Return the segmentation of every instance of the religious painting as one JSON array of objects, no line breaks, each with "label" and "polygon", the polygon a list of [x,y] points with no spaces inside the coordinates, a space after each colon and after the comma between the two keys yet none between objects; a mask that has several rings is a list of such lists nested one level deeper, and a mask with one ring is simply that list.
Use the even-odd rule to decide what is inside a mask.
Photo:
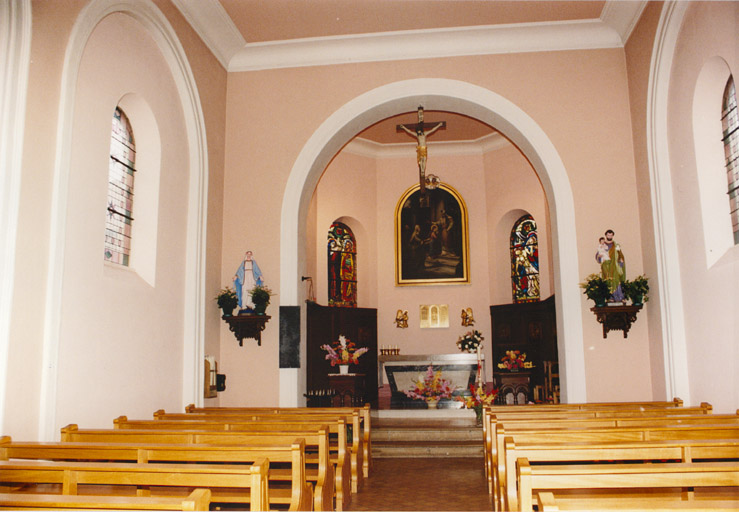
[{"label": "religious painting", "polygon": [[468,241],[468,221],[466,205],[458,192],[449,185],[440,184],[436,189],[425,189],[425,201],[422,197],[419,185],[415,185],[407,190],[400,199],[395,210],[396,232],[396,285],[409,285],[460,284],[469,282]]}]

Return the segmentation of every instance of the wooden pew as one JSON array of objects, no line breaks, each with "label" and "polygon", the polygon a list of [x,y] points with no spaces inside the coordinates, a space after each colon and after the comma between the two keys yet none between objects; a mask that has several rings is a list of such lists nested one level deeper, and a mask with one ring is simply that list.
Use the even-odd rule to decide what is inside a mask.
[{"label": "wooden pew", "polygon": [[125,495],[150,496],[152,491],[165,496],[183,492],[181,488],[210,488],[212,501],[224,501],[227,496],[230,503],[250,504],[250,510],[268,510],[268,494],[267,477],[270,463],[263,458],[250,465],[155,464],[24,460],[0,461],[0,481],[3,487],[20,486],[19,493],[32,492],[37,484],[59,484],[63,495],[96,494],[89,486],[101,486],[104,495]]},{"label": "wooden pew", "polygon": [[484,419],[486,424],[484,436],[485,469],[491,491],[495,488],[496,476],[494,472],[497,461],[497,453],[503,440],[497,433],[501,422],[505,423],[508,431],[545,429],[549,431],[561,429],[605,428],[652,426],[729,425],[739,425],[739,415],[733,414],[722,415],[706,414],[701,414],[690,416],[673,416],[658,414],[654,415],[651,411],[646,411],[637,416],[632,409],[625,417],[595,418],[580,418],[574,419],[558,417],[550,417],[543,413],[539,419],[523,418],[489,414]]},{"label": "wooden pew", "polygon": [[[290,469],[278,469],[271,466],[268,474],[269,490],[268,498],[271,505],[289,505],[289,510],[310,510],[314,506],[312,486],[305,479],[304,459],[305,441],[298,438],[290,445],[252,447],[164,444],[154,444],[54,442],[13,442],[7,435],[0,439],[0,459],[5,460],[101,461],[152,463],[150,462],[250,464],[261,459],[267,459],[271,465],[289,463]],[[289,482],[289,488],[277,487]]]},{"label": "wooden pew", "polygon": [[559,429],[548,430],[544,427],[520,429],[503,425],[497,425],[496,438],[490,458],[492,465],[490,472],[493,478],[488,478],[489,489],[499,500],[498,489],[506,480],[505,473],[505,459],[498,454],[503,454],[505,436],[512,436],[518,443],[530,443],[545,442],[549,443],[604,442],[624,442],[715,439],[739,439],[739,425],[731,423],[726,425],[701,425],[673,426],[615,427]]},{"label": "wooden pew", "polygon": [[517,443],[512,436],[506,436],[500,457],[505,469],[502,473],[502,482],[497,498],[501,510],[514,510],[518,508],[516,492],[516,461],[521,458],[526,458],[530,464],[555,462],[560,463],[611,461],[657,462],[667,460],[686,462],[711,459],[713,460],[728,459],[739,461],[739,439],[725,440],[702,440],[609,442],[606,435],[602,441],[596,441],[573,443],[547,443],[545,439],[539,442]]},{"label": "wooden pew", "polygon": [[[292,433],[295,435],[327,428],[330,435],[334,436],[334,440],[329,443],[329,455],[334,467],[336,498],[337,502],[336,509],[343,510],[349,503],[351,498],[349,493],[354,490],[354,483],[351,472],[346,435],[346,426],[344,420],[340,419],[327,423],[321,419],[297,421],[275,421],[247,420],[242,417],[230,417],[226,419],[212,418],[191,420],[187,419],[181,420],[130,420],[125,416],[120,416],[114,420],[114,429],[154,430],[217,431],[240,432]],[[307,461],[318,464],[316,458],[309,455]]]},{"label": "wooden pew", "polygon": [[[279,408],[259,407],[204,407],[198,408],[191,404],[186,407],[186,413],[209,414],[240,414],[244,412],[258,414],[262,412],[279,415],[292,414],[310,414],[314,415],[342,413],[349,414],[356,412],[360,415],[360,430],[355,430],[361,437],[363,478],[368,478],[371,466],[371,428],[370,405],[366,404],[362,407],[313,408],[303,407],[283,407]],[[359,445],[353,440],[352,445],[352,451]],[[348,424],[354,424],[347,419]]]},{"label": "wooden pew", "polygon": [[168,421],[193,420],[218,420],[226,422],[235,420],[246,421],[284,423],[305,422],[313,423],[317,421],[331,424],[342,421],[351,426],[350,461],[349,470],[351,477],[351,492],[357,492],[361,487],[365,472],[369,471],[368,465],[364,464],[365,458],[364,454],[365,450],[361,432],[363,421],[357,409],[342,408],[328,409],[324,412],[313,412],[307,415],[303,412],[311,409],[276,409],[272,411],[291,411],[289,412],[266,412],[258,413],[241,410],[234,410],[226,414],[220,414],[216,412],[204,413],[167,413],[163,410],[155,411],[154,419]]},{"label": "wooden pew", "polygon": [[[616,464],[550,465],[532,466],[526,458],[520,458],[517,462],[518,502],[520,511],[531,512],[538,492],[542,490],[553,493],[556,500],[558,491],[580,489],[616,489],[620,492],[624,489],[641,489],[645,490],[675,488],[733,488],[739,481],[739,462],[683,463],[639,464]],[[597,501],[599,493],[593,493],[591,497],[583,496],[585,507],[591,510],[600,508]],[[640,498],[647,501],[649,494],[645,492]],[[676,496],[673,501],[680,502],[682,496]],[[660,494],[659,499],[664,502],[667,498]]]},{"label": "wooden pew", "polygon": [[77,510],[89,509],[100,510],[158,510],[209,511],[211,490],[205,489],[196,489],[185,498],[171,497],[112,496],[104,496],[41,494],[0,493],[0,509],[19,510],[23,509],[62,510],[68,509]]},{"label": "wooden pew", "polygon": [[329,429],[325,426],[319,429],[302,431],[298,433],[290,431],[248,432],[161,430],[93,429],[79,429],[77,425],[72,424],[61,429],[61,442],[140,443],[157,443],[195,445],[211,445],[257,447],[261,445],[290,444],[298,437],[305,440],[306,451],[311,450],[317,453],[317,471],[309,480],[315,479],[314,497],[316,510],[332,510],[334,493],[337,497],[336,510],[343,510],[350,499],[349,482],[342,481],[342,489],[336,491],[333,465],[330,460],[329,449]]},{"label": "wooden pew", "polygon": [[597,501],[562,497],[555,498],[553,492],[538,492],[537,497],[537,504],[539,512],[550,512],[571,511],[590,512],[595,509],[600,510],[617,510],[621,512],[676,512],[680,511],[699,512],[736,512],[738,505],[736,501],[727,499],[706,499],[679,501],[667,501],[651,495],[648,499],[641,497],[636,498],[623,496],[614,497],[597,497]]}]

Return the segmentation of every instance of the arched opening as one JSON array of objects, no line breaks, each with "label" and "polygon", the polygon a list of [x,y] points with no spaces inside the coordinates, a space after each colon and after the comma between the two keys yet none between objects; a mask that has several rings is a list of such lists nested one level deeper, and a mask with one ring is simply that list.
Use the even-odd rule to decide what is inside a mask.
[{"label": "arched opening", "polygon": [[[523,152],[539,176],[547,198],[552,226],[552,239],[555,292],[557,296],[557,320],[563,399],[570,402],[586,400],[584,361],[582,342],[582,325],[577,258],[565,257],[563,248],[576,246],[574,204],[569,181],[561,159],[548,137],[533,119],[511,102],[492,91],[460,81],[441,79],[414,79],[385,85],[363,94],[343,106],[321,124],[304,146],[292,168],[284,194],[281,216],[281,305],[286,306],[300,306],[300,277],[303,271],[306,240],[305,221],[311,197],[322,173],[337,151],[365,127],[398,113],[415,110],[419,104],[438,110],[445,110],[469,116],[496,128]],[[305,368],[280,370],[280,406],[297,405],[300,385],[305,379]],[[301,340],[301,347],[305,346],[304,334]]]}]

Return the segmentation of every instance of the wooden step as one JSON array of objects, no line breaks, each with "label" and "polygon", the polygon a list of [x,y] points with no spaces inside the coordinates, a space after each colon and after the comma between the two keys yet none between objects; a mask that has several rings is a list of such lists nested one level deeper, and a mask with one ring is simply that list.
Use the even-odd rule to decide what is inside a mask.
[{"label": "wooden step", "polygon": [[483,457],[483,436],[482,429],[474,425],[474,418],[433,420],[414,418],[394,418],[390,419],[374,420],[372,426],[372,457],[385,458],[440,457]]}]

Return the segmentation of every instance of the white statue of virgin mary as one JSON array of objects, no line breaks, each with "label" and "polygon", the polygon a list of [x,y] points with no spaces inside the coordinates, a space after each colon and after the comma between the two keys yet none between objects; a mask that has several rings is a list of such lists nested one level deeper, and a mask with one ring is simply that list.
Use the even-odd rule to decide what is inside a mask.
[{"label": "white statue of virgin mary", "polygon": [[250,291],[256,286],[263,286],[262,273],[253,257],[252,251],[247,251],[243,260],[233,278],[235,291],[237,295],[240,308],[248,307],[253,309],[254,305],[251,299]]}]

